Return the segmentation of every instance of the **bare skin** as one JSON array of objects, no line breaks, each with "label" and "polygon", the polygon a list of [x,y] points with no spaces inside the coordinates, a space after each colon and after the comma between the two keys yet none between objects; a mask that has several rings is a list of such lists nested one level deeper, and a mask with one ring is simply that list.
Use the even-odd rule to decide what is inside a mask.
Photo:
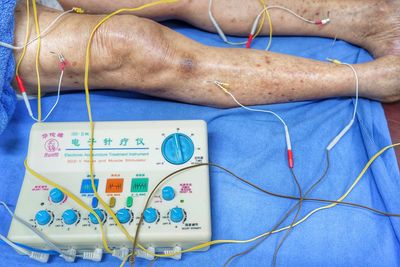
[{"label": "bare skin", "polygon": [[[90,82],[91,88],[110,88],[126,90],[133,90],[147,94],[198,104],[226,107],[235,105],[231,99],[211,82],[217,80],[229,83],[231,90],[242,103],[249,105],[354,95],[354,78],[352,73],[347,67],[269,52],[233,48],[225,49],[203,46],[169,29],[150,20],[130,15],[121,15],[113,18],[102,26],[96,34],[92,47]],[[360,77],[360,96],[387,102],[400,100],[400,59],[396,24],[390,26],[393,32],[386,40],[367,33],[367,29],[378,31],[370,25],[374,22],[359,19],[370,15],[364,7],[368,1],[358,2],[359,9],[351,9],[347,6],[356,1],[324,1],[317,5],[303,2],[295,5],[289,1],[280,3],[306,16],[315,17],[315,11],[324,14],[326,10],[330,11],[331,23],[323,29],[310,25],[303,24],[289,15],[278,11],[271,11],[276,34],[291,34],[334,36],[361,45],[369,50],[377,59],[370,63],[355,65]],[[80,89],[83,85],[84,59],[86,44],[91,30],[102,16],[70,14],[43,39],[41,57],[42,85],[49,91],[54,89],[58,79],[57,58],[50,51],[62,53],[71,64],[66,71],[64,85],[71,89]],[[208,0],[204,1],[183,1],[179,4],[156,7],[136,15],[145,16],[159,20],[174,18],[182,19],[205,29],[212,30],[207,15]],[[260,3],[248,4],[248,15],[242,16],[244,8],[236,9],[234,4],[229,4],[223,13],[217,11],[224,6],[215,0],[214,12],[221,25],[227,33],[242,35],[248,34],[249,23],[261,9]],[[20,75],[31,88],[35,87],[36,79],[33,69],[36,44],[29,47]],[[79,6],[93,12],[107,12],[118,8],[115,3],[92,1],[71,1],[63,0],[61,4]],[[22,45],[25,31],[25,11],[23,7],[19,7],[16,14],[16,44]],[[53,10],[41,7],[39,13],[42,29],[60,13]],[[399,15],[399,2],[391,1],[395,8],[378,12],[386,12],[385,18]],[[348,18],[353,19],[353,27],[361,29],[365,23],[363,35],[368,37],[362,38],[350,30]],[[138,1],[118,1],[123,6],[139,6]],[[312,6],[315,10],[301,10],[301,6]],[[390,19],[385,19],[375,25],[379,27]],[[346,3],[346,7],[341,8],[341,3]]]},{"label": "bare skin", "polygon": [[[396,0],[377,1],[373,0],[362,1],[358,0],[322,0],[316,1],[304,0],[300,1],[282,0],[271,0],[265,2],[270,6],[276,5],[286,7],[303,16],[312,20],[327,18],[328,14],[332,22],[324,27],[320,28],[300,21],[292,15],[282,10],[272,9],[270,13],[273,24],[274,34],[279,35],[293,35],[316,36],[338,38],[363,47],[376,57],[391,54],[400,54],[400,2]],[[213,13],[226,34],[247,36],[255,18],[263,8],[259,0],[246,1],[238,0],[214,0],[212,6]],[[208,16],[208,8],[209,0],[183,0],[167,6],[160,6],[134,13],[138,16],[160,21],[168,19],[177,19],[185,21],[199,28],[214,32],[216,32]],[[108,13],[120,8],[141,5],[153,1],[145,0],[125,0],[116,2],[89,0],[61,0],[60,3],[67,9],[77,6],[84,8],[86,12],[101,14]],[[264,22],[263,34],[269,34],[268,21]]]}]

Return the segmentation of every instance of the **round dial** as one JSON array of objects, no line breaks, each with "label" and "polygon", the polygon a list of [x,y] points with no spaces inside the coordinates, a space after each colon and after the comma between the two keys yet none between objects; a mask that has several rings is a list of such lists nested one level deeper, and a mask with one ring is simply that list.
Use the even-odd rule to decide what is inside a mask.
[{"label": "round dial", "polygon": [[144,221],[147,223],[153,223],[157,220],[158,216],[158,213],[156,209],[152,208],[147,208],[144,212]]},{"label": "round dial", "polygon": [[182,221],[184,217],[184,212],[182,208],[176,207],[170,210],[170,215],[169,215],[172,222],[178,223]]},{"label": "round dial", "polygon": [[162,189],[162,198],[167,201],[170,201],[174,199],[175,195],[174,189],[170,186],[167,186]]},{"label": "round dial", "polygon": [[164,158],[170,163],[176,165],[180,165],[185,163],[191,159],[194,153],[194,145],[192,139],[186,135],[180,133],[176,133],[168,136],[164,141],[161,148]]},{"label": "round dial", "polygon": [[49,223],[51,221],[52,217],[51,213],[49,211],[45,210],[41,210],[36,213],[35,218],[38,224],[41,225],[45,225]]},{"label": "round dial", "polygon": [[132,216],[131,212],[127,209],[123,208],[123,209],[118,210],[116,214],[117,218],[118,219],[120,223],[124,224],[129,222],[131,220]]},{"label": "round dial", "polygon": [[[102,222],[104,222],[104,216],[105,218],[104,212],[100,209],[94,209],[95,213],[98,215]],[[91,213],[89,214],[89,218],[91,222],[91,223],[95,224],[99,224],[99,223],[96,217]]]},{"label": "round dial", "polygon": [[69,209],[63,212],[65,213],[62,214],[62,218],[65,224],[70,225],[71,225],[77,222],[78,218],[78,215],[76,211],[71,209]]},{"label": "round dial", "polygon": [[53,188],[50,192],[49,194],[50,198],[50,200],[54,203],[59,203],[64,200],[65,196],[63,192],[57,188]]}]

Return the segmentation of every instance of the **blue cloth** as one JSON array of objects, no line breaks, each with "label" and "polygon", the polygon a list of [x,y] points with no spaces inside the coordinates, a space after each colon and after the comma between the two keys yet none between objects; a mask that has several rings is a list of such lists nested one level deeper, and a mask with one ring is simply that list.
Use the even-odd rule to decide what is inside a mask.
[{"label": "blue cloth", "polygon": [[[250,113],[240,108],[218,109],[173,102],[131,93],[96,91],[91,94],[94,120],[135,120],[202,119],[208,122],[210,161],[225,166],[254,183],[271,191],[292,195],[299,194],[287,168],[284,137],[282,127],[275,118],[265,114]],[[400,247],[398,239],[400,235],[400,219],[383,217],[361,209],[340,206],[314,214],[304,223],[295,228],[280,250],[277,266],[400,266]],[[270,109],[280,114],[287,122],[291,130],[296,170],[302,189],[308,188],[322,172],[325,165],[324,149],[332,139],[350,120],[354,104],[352,99],[345,98],[274,105],[262,105],[257,108]],[[211,168],[211,198],[213,239],[246,239],[257,235],[271,228],[292,205],[293,201],[267,196],[249,187],[216,169]],[[381,148],[391,143],[386,121],[381,104],[361,98],[356,123],[331,153],[331,166],[327,178],[310,196],[337,200],[351,184],[369,158]],[[18,102],[16,115],[1,138],[0,149],[0,163],[2,167],[0,199],[15,206],[24,174],[23,162],[26,152],[31,121],[22,102]],[[400,191],[399,172],[393,151],[388,151],[376,161],[346,200],[393,212],[400,212],[400,201],[398,195]],[[329,56],[350,63],[371,61],[371,55],[360,49],[339,40],[331,50],[332,40],[320,38],[274,37],[272,51],[322,60]],[[191,253],[184,255],[182,261],[160,259],[155,266],[220,266],[231,255],[246,249],[250,244],[239,245],[218,245],[203,253]],[[84,93],[68,93],[64,94],[49,121],[87,121]],[[252,253],[233,262],[232,266],[269,266],[276,246],[283,233],[272,236]],[[183,24],[168,24],[191,38],[206,44],[224,46],[216,35],[197,30]],[[16,254],[0,242],[0,266],[19,265],[34,266],[40,265]],[[6,212],[0,208],[0,233],[6,234],[11,220]],[[323,204],[306,202],[300,216]],[[43,109],[48,110],[54,102],[56,96],[47,96],[43,101]],[[107,255],[101,266],[116,266],[119,261]],[[99,264],[80,260],[73,266],[99,266]],[[256,48],[266,47],[266,37],[255,40]],[[53,265],[70,266],[58,258],[53,260]],[[147,262],[139,260],[138,266],[147,266]],[[291,218],[283,224],[289,225]]]},{"label": "blue cloth", "polygon": [[[6,126],[15,108],[16,100],[15,92],[11,86],[11,84],[14,74],[14,68],[13,50],[0,46],[0,134],[2,133]],[[14,11],[16,0],[0,0],[0,41],[11,44],[13,44],[14,18]]]}]

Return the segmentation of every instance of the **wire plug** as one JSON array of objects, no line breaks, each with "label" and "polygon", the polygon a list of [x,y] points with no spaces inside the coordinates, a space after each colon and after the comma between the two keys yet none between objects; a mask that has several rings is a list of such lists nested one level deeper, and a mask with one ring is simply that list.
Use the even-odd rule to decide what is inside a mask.
[{"label": "wire plug", "polygon": [[254,38],[253,34],[249,34],[248,39],[246,44],[246,48],[251,48],[251,45]]},{"label": "wire plug", "polygon": [[61,71],[64,71],[65,69],[65,67],[68,63],[62,54],[58,54],[59,62],[59,67]]},{"label": "wire plug", "polygon": [[129,254],[130,250],[128,249],[129,248],[123,247],[119,249],[114,249],[112,253],[112,256],[116,257],[121,260],[124,260]]},{"label": "wire plug", "polygon": [[336,59],[326,58],[326,60],[337,65],[342,65],[342,62]]},{"label": "wire plug", "polygon": [[[136,251],[136,257],[142,258],[148,260],[153,260],[154,258],[154,256],[142,250],[138,249]],[[155,248],[153,247],[148,247],[147,250],[153,253],[154,255],[155,253]]]},{"label": "wire plug", "polygon": [[222,90],[226,93],[229,94],[229,92],[227,88],[224,88],[226,87],[224,86],[229,87],[229,84],[228,83],[224,83],[216,80],[215,82],[214,80],[214,84],[216,85]]},{"label": "wire plug", "polygon": [[323,26],[329,23],[330,21],[330,19],[328,18],[326,19],[319,19],[315,21],[314,22],[315,25],[319,26],[320,29],[324,27]]},{"label": "wire plug", "polygon": [[66,262],[70,262],[73,263],[75,261],[76,257],[76,250],[72,248],[68,250],[67,249],[66,253],[60,255],[60,257],[64,259]]},{"label": "wire plug", "polygon": [[246,48],[250,48],[253,40],[254,40],[254,35],[255,37],[257,27],[259,23],[259,21],[261,17],[261,15],[258,15],[253,23],[250,34],[249,33],[248,39],[246,44]]},{"label": "wire plug", "polygon": [[101,248],[97,248],[93,251],[89,251],[83,252],[83,254],[82,258],[88,260],[92,261],[99,262],[102,260],[103,250]]},{"label": "wire plug", "polygon": [[39,262],[43,263],[47,263],[49,259],[49,256],[51,255],[48,254],[36,252],[31,252],[29,256],[29,258],[30,258]]},{"label": "wire plug", "polygon": [[23,81],[19,75],[16,75],[16,79],[18,86],[19,89],[23,98],[25,105],[27,109],[28,113],[30,117],[33,117],[33,113],[32,110],[28,97],[26,93],[26,89],[24,84]]},{"label": "wire plug", "polygon": [[182,248],[178,246],[175,246],[173,249],[169,250],[167,249],[162,252],[167,255],[170,254],[174,254],[174,256],[169,257],[175,260],[180,260],[182,256],[182,253],[180,253],[182,250]]},{"label": "wire plug", "polygon": [[77,7],[73,7],[72,9],[75,13],[82,14],[84,13],[84,10],[81,8]]},{"label": "wire plug", "polygon": [[286,125],[284,126],[285,130],[285,137],[287,148],[288,165],[291,170],[294,166],[294,162],[292,148],[290,136],[288,127]]}]

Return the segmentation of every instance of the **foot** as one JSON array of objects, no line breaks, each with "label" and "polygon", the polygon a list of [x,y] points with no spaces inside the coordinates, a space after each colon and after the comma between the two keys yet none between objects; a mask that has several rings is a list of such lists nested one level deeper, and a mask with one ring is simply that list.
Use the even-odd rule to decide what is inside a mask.
[{"label": "foot", "polygon": [[356,35],[358,36],[362,47],[366,48],[377,60],[373,62],[373,67],[370,74],[378,79],[381,86],[370,89],[367,97],[378,100],[382,102],[393,102],[400,101],[400,12],[400,1],[396,0],[373,0],[373,4],[369,5],[368,10],[366,10],[367,14],[363,17],[368,19]]},{"label": "foot", "polygon": [[361,96],[372,99],[387,103],[392,102],[400,101],[400,55],[386,55],[366,64],[362,64],[357,67],[361,69],[361,68],[365,67],[364,72],[362,77],[360,77],[360,85],[362,89]]},{"label": "foot", "polygon": [[364,16],[366,20],[363,26],[364,30],[360,30],[358,35],[364,47],[369,50],[374,57],[377,58],[388,55],[395,55],[400,56],[400,1],[396,0],[377,0],[366,12],[371,13]]}]

